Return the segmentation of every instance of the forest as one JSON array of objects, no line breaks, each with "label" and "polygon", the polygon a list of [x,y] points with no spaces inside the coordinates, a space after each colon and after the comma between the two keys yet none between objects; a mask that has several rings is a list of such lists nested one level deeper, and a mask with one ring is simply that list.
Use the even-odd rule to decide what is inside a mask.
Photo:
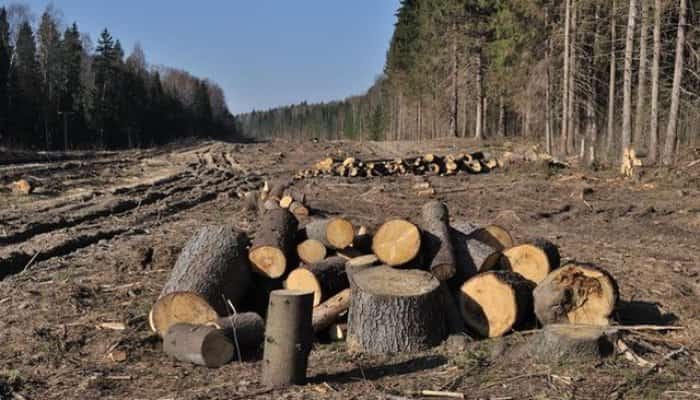
[{"label": "forest", "polygon": [[235,119],[227,108],[223,90],[215,82],[193,76],[185,71],[163,66],[149,66],[142,48],[137,43],[127,57],[121,43],[105,27],[94,44],[89,35],[80,31],[76,22],[64,27],[60,12],[50,5],[34,25],[32,11],[25,5],[11,4],[0,8],[0,146],[53,150],[82,149],[118,149],[154,146],[185,137],[202,137],[225,138],[235,134]]},{"label": "forest", "polygon": [[589,165],[620,162],[632,148],[652,163],[671,164],[679,149],[698,145],[700,133],[700,55],[699,0],[402,0],[396,14],[397,20],[382,73],[367,93],[340,101],[318,104],[305,103],[239,115],[242,133],[257,138],[284,137],[344,138],[374,140],[416,140],[448,136],[481,138],[528,137],[538,141],[548,152],[581,156]]}]

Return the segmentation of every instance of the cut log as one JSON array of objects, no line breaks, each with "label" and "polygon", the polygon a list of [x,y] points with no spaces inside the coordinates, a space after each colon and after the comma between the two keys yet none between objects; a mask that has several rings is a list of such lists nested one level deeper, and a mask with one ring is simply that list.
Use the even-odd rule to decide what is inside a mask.
[{"label": "cut log", "polygon": [[539,362],[552,363],[565,361],[576,362],[600,359],[614,353],[614,335],[606,331],[604,327],[590,325],[568,324],[553,324],[546,326],[539,332],[528,338],[528,354],[534,356]]},{"label": "cut log", "polygon": [[543,239],[537,239],[530,244],[526,244],[513,247],[504,251],[500,260],[501,268],[521,274],[522,276],[536,284],[538,284],[544,280],[550,272],[558,268],[560,263],[560,254],[555,244]]},{"label": "cut log", "polygon": [[[225,315],[227,310],[227,300],[236,306],[245,295],[251,284],[250,266],[245,257],[245,251],[248,241],[247,236],[226,226],[208,226],[201,229],[187,242],[177,260],[168,280],[161,291],[160,298],[154,305],[151,314],[152,329],[160,334],[164,334],[170,325],[180,322],[189,323],[200,322],[198,313],[205,309],[201,302],[207,303],[218,315]],[[165,295],[189,291],[191,294],[174,295],[166,299]],[[204,314],[209,318],[210,312]]]},{"label": "cut log", "polygon": [[436,278],[442,282],[449,280],[456,274],[456,261],[450,231],[448,210],[446,205],[439,201],[432,201],[425,204],[422,208],[422,218],[421,229],[423,234],[421,239],[423,261],[425,265]]},{"label": "cut log", "polygon": [[16,181],[9,185],[9,187],[12,193],[22,195],[28,195],[32,193],[35,189],[33,185],[29,181],[25,179],[21,179]]},{"label": "cut log", "polygon": [[282,208],[288,209],[293,202],[294,202],[294,198],[292,196],[288,195],[284,195],[280,200],[279,202],[279,206]]},{"label": "cut log", "polygon": [[339,324],[334,324],[330,326],[328,330],[329,338],[333,341],[345,341],[347,337],[347,323],[341,323]]},{"label": "cut log", "polygon": [[353,296],[350,307],[348,319],[348,348],[353,351],[369,353],[401,353],[422,351],[440,344],[447,334],[446,319],[440,287],[440,282],[428,272],[419,270],[402,270],[384,266],[366,269],[354,275]]},{"label": "cut log", "polygon": [[301,261],[307,264],[313,264],[321,261],[325,259],[327,254],[327,250],[325,246],[319,240],[309,239],[304,241],[297,246],[297,252],[299,257]]},{"label": "cut log", "polygon": [[278,290],[271,293],[266,324],[265,342],[263,355],[261,383],[269,387],[282,387],[294,384],[304,384],[306,379],[306,370],[313,339],[312,320],[313,294],[290,290]]},{"label": "cut log", "polygon": [[296,201],[295,201],[290,204],[289,209],[290,212],[297,217],[300,218],[309,217],[310,213],[309,209],[300,202]]},{"label": "cut log", "polygon": [[159,298],[149,313],[149,324],[152,331],[158,333],[161,337],[164,336],[170,326],[179,323],[199,324],[203,325],[219,318],[219,313],[205,300],[200,295],[190,292],[173,292]]},{"label": "cut log", "polygon": [[314,170],[318,171],[319,172],[329,174],[332,170],[334,165],[334,161],[333,158],[328,157],[330,158],[325,158],[321,160],[314,165]]},{"label": "cut log", "polygon": [[163,349],[165,353],[183,362],[187,362],[212,368],[217,368],[231,361],[233,358],[235,348],[231,340],[224,335],[221,331],[212,326],[184,324],[180,323],[169,327],[163,341]]},{"label": "cut log", "polygon": [[509,232],[504,228],[497,225],[488,225],[473,232],[474,238],[500,251],[508,248],[513,247],[514,243],[513,239]]},{"label": "cut log", "polygon": [[312,221],[306,225],[306,231],[308,239],[314,239],[319,241],[329,248],[337,250],[344,249],[352,244],[354,239],[354,229],[351,223],[345,219],[341,218],[331,218],[329,219],[321,219]]},{"label": "cut log", "polygon": [[614,310],[619,298],[619,293],[617,284],[613,277],[606,271],[593,265],[569,264],[550,273],[537,287],[534,292],[535,312],[539,321],[544,325],[558,323],[570,323],[608,326],[610,316]]},{"label": "cut log", "polygon": [[501,255],[497,248],[483,242],[478,239],[479,235],[474,233],[479,230],[474,225],[462,222],[453,225],[450,233],[454,247],[455,255],[456,259],[457,271],[451,283],[452,289],[457,289],[468,279],[479,273],[492,268],[497,265]]},{"label": "cut log", "polygon": [[303,266],[292,271],[287,278],[285,282],[285,288],[295,290],[310,292],[314,292],[314,298],[313,305],[315,306],[344,289],[348,288],[349,284],[345,269],[346,259],[338,256],[334,256],[317,263]]},{"label": "cut log", "polygon": [[246,312],[244,313],[239,313],[225,317],[220,318],[215,321],[209,323],[208,325],[213,326],[219,330],[235,344],[237,343],[241,351],[254,349],[258,348],[263,341],[264,337],[264,331],[265,327],[263,318],[259,314],[252,312]]},{"label": "cut log", "polygon": [[288,266],[292,264],[294,259],[294,253],[295,241],[298,225],[296,218],[287,210],[279,208],[268,212],[264,216],[249,253],[249,258],[255,272],[261,275],[273,278],[278,278],[284,275]]},{"label": "cut log", "polygon": [[351,299],[351,289],[347,288],[340,292],[313,309],[312,325],[314,333],[317,333],[325,329],[338,320],[341,314],[347,311],[349,307]]},{"label": "cut log", "polygon": [[469,172],[475,174],[481,173],[483,168],[480,162],[475,160],[473,161],[465,162],[465,170]]},{"label": "cut log", "polygon": [[406,264],[416,258],[420,250],[421,244],[421,237],[419,229],[413,224],[405,220],[397,219],[386,222],[381,226],[373,237],[372,250],[382,262],[389,266],[398,266]]},{"label": "cut log", "polygon": [[460,306],[463,317],[468,328],[479,336],[489,338],[502,336],[510,331],[526,320],[532,313],[532,295],[533,285],[518,274],[507,271],[492,271],[473,277],[464,284],[461,289]]}]

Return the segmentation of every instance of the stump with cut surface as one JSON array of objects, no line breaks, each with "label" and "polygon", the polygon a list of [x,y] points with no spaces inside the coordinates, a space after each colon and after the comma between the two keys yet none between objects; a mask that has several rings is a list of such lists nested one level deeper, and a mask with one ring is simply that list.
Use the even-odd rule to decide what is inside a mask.
[{"label": "stump with cut surface", "polygon": [[507,333],[524,321],[532,314],[532,295],[533,285],[518,274],[507,271],[493,271],[478,275],[465,282],[461,289],[460,298],[460,307],[462,315],[468,328],[475,333],[482,337],[498,337]]},{"label": "stump with cut surface", "polygon": [[353,351],[371,353],[397,353],[421,351],[437,345],[447,336],[445,311],[439,281],[428,272],[419,270],[402,270],[384,266],[366,269],[354,275],[353,293],[348,318],[348,348]]},{"label": "stump with cut surface", "polygon": [[419,229],[413,224],[405,220],[397,219],[386,222],[379,228],[373,238],[372,245],[372,249],[376,256],[385,264],[389,266],[398,266],[406,264],[415,259],[419,253],[421,245],[421,237]]},{"label": "stump with cut surface", "polygon": [[348,310],[351,298],[351,289],[348,288],[335,295],[313,309],[312,326],[315,333],[323,330],[338,320],[341,314],[345,313]]},{"label": "stump with cut surface", "polygon": [[220,318],[207,324],[218,329],[235,344],[237,343],[240,351],[255,349],[263,342],[264,336],[264,331],[265,327],[263,318],[258,314],[253,312],[244,312]]},{"label": "stump with cut surface", "polygon": [[226,315],[228,300],[237,305],[247,292],[252,282],[249,264],[245,256],[245,250],[248,240],[245,234],[234,231],[230,226],[208,226],[199,230],[184,247],[161,293],[160,297],[151,310],[150,319],[152,329],[162,335],[166,332],[169,326],[175,323],[201,323],[216,318],[215,314]]},{"label": "stump with cut surface", "polygon": [[312,345],[313,336],[312,321],[313,294],[291,290],[278,290],[271,293],[267,317],[261,381],[263,385],[270,387],[282,387],[294,384],[305,384],[308,358]]},{"label": "stump with cut surface", "polygon": [[448,280],[455,276],[457,267],[452,240],[450,233],[448,209],[446,205],[439,201],[432,201],[425,204],[422,209],[422,215],[421,229],[423,234],[421,239],[423,260],[430,271],[437,279],[443,282]]},{"label": "stump with cut surface", "polygon": [[619,293],[617,284],[613,277],[606,271],[593,265],[575,264],[569,264],[550,273],[537,287],[534,292],[534,298],[535,312],[539,321],[543,324],[564,323],[573,323],[595,325],[608,325],[610,316],[614,310],[619,298]]},{"label": "stump with cut surface", "polygon": [[254,271],[264,276],[271,278],[278,278],[284,275],[288,267],[294,260],[294,253],[295,241],[298,225],[296,218],[287,210],[279,208],[265,212],[260,227],[252,244],[249,254],[249,259],[252,264]]},{"label": "stump with cut surface", "polygon": [[537,284],[543,281],[551,271],[560,267],[560,257],[558,249],[554,244],[544,239],[535,239],[532,243],[515,246],[504,251],[500,261],[502,268],[508,270],[519,273],[527,279]]},{"label": "stump with cut surface", "polygon": [[351,223],[345,219],[341,218],[330,218],[328,219],[320,219],[312,221],[306,225],[306,233],[308,238],[317,240],[324,244],[328,248],[337,250],[344,249],[352,245],[354,237],[354,229]]},{"label": "stump with cut surface", "polygon": [[300,260],[307,264],[313,264],[321,261],[325,259],[327,254],[327,250],[325,246],[320,241],[313,239],[309,239],[300,243],[297,247],[297,252]]},{"label": "stump with cut surface", "polygon": [[212,326],[185,324],[179,323],[169,327],[163,341],[163,348],[164,352],[180,361],[193,363],[211,368],[217,368],[231,361],[233,358],[235,348],[233,342],[225,336],[223,332]]},{"label": "stump with cut surface", "polygon": [[342,290],[348,288],[349,284],[345,268],[346,259],[338,256],[334,256],[317,263],[303,266],[292,271],[287,278],[285,282],[285,288],[290,289],[311,292],[314,294],[314,306],[318,305],[323,301],[336,294]]},{"label": "stump with cut surface", "polygon": [[608,333],[604,327],[592,325],[566,324],[553,324],[545,326],[542,330],[528,338],[527,348],[528,354],[533,356],[540,362],[582,361],[599,359],[614,353],[614,334]]}]

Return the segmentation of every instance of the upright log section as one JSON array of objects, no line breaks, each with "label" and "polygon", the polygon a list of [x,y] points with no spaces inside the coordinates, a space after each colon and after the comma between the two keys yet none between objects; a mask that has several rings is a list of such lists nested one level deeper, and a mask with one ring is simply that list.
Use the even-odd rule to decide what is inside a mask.
[{"label": "upright log section", "polygon": [[310,292],[314,294],[313,306],[317,306],[323,301],[336,294],[342,290],[348,288],[349,284],[345,268],[346,258],[335,256],[317,263],[303,266],[292,271],[285,282],[285,288],[295,290]]},{"label": "upright log section", "polygon": [[297,219],[287,210],[279,208],[268,211],[264,214],[262,222],[250,249],[249,254],[249,258],[255,271],[259,274],[273,279],[283,276],[286,271],[288,266],[292,263],[295,257],[295,241],[298,225]]},{"label": "upright log section", "polygon": [[207,226],[196,232],[183,249],[159,298],[150,312],[149,319],[152,330],[163,335],[172,324],[179,323],[201,324],[212,321],[220,315],[227,314],[227,300],[236,306],[245,295],[252,281],[249,264],[245,256],[245,251],[248,241],[246,235],[226,226]]},{"label": "upright log section", "polygon": [[422,218],[421,229],[423,234],[421,243],[423,259],[425,265],[436,278],[442,282],[446,281],[455,276],[457,267],[450,231],[448,210],[446,205],[439,201],[432,201],[425,204],[422,208]]},{"label": "upright log section", "polygon": [[338,250],[344,249],[352,245],[354,237],[354,229],[352,225],[348,220],[341,218],[331,218],[327,219],[320,219],[314,220],[308,223],[305,228],[306,232],[308,238],[317,240],[324,244],[327,248]]},{"label": "upright log section", "polygon": [[466,282],[461,288],[460,307],[465,323],[470,330],[482,337],[499,337],[510,331],[532,314],[532,295],[533,285],[518,274],[506,271],[493,271],[477,275]]},{"label": "upright log section", "polygon": [[569,264],[549,274],[537,287],[534,292],[535,315],[542,324],[567,323],[598,325],[608,325],[610,316],[614,310],[619,298],[619,292],[617,284],[613,277],[603,269],[592,265],[576,264]]},{"label": "upright log section", "polygon": [[399,353],[421,351],[439,344],[447,336],[446,319],[440,287],[440,282],[428,272],[419,270],[402,270],[384,266],[364,270],[353,276],[353,291],[348,320],[348,346],[351,351],[371,353]]},{"label": "upright log section", "polygon": [[313,341],[312,320],[313,294],[291,290],[278,290],[271,293],[267,319],[261,381],[267,387],[282,387],[294,384],[305,384],[308,357]]},{"label": "upright log section", "polygon": [[377,231],[373,238],[372,245],[372,249],[376,256],[385,264],[389,266],[398,266],[406,264],[415,259],[419,253],[421,245],[421,237],[419,229],[413,224],[407,221],[399,219],[395,219],[384,223]]}]

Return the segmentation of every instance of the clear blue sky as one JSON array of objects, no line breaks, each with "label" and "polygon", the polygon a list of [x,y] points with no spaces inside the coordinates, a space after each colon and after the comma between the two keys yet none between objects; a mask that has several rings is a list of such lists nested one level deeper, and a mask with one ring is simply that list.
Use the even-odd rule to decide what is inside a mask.
[{"label": "clear blue sky", "polygon": [[63,12],[63,24],[77,22],[81,31],[89,33],[95,42],[101,29],[107,27],[115,38],[120,39],[128,55],[136,41],[141,43],[150,64],[161,64],[184,69],[200,77],[208,77],[220,84],[225,90],[229,106],[234,114],[307,100],[311,102],[333,100],[364,92],[382,70],[395,19],[394,14],[398,6],[398,0],[162,0],[31,0],[23,2],[29,4],[37,19],[49,2]]}]

